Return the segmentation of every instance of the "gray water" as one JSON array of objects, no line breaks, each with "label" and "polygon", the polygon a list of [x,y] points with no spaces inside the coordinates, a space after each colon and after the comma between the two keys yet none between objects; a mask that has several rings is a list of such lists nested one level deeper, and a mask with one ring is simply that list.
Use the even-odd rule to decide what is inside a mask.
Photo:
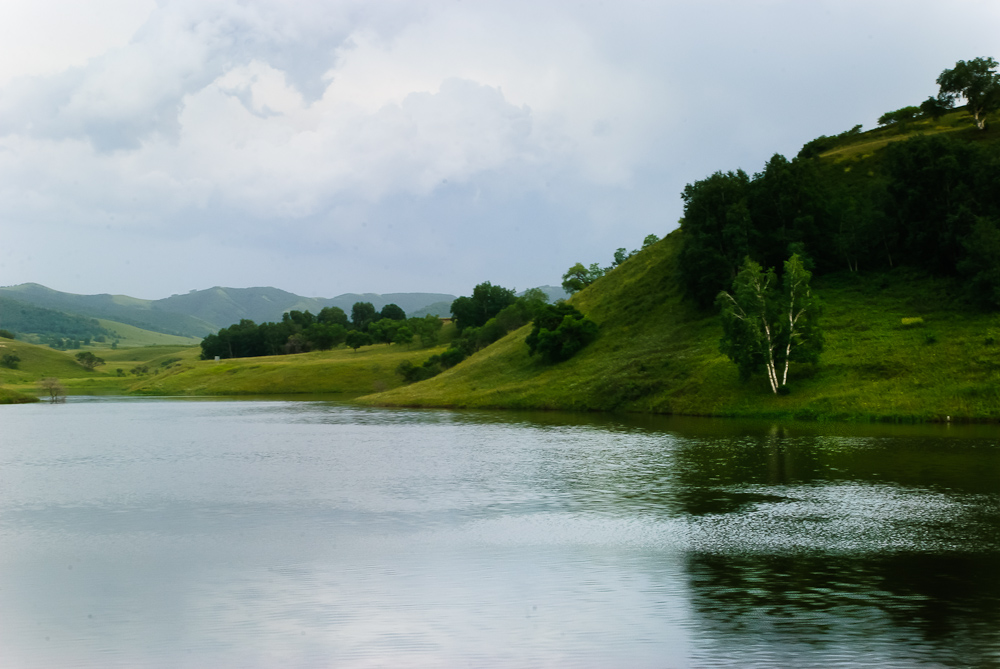
[{"label": "gray water", "polygon": [[324,402],[71,399],[67,404],[0,407],[0,667],[652,667],[1000,667],[1000,433],[995,426],[862,427],[572,415],[360,409]]}]

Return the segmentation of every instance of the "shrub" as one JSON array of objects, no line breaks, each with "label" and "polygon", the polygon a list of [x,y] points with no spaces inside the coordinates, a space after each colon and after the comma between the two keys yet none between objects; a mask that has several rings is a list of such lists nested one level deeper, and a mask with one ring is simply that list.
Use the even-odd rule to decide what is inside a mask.
[{"label": "shrub", "polygon": [[549,305],[534,321],[535,325],[526,340],[531,355],[538,353],[544,362],[553,363],[568,360],[598,336],[598,326],[575,308],[565,303],[555,305]]}]

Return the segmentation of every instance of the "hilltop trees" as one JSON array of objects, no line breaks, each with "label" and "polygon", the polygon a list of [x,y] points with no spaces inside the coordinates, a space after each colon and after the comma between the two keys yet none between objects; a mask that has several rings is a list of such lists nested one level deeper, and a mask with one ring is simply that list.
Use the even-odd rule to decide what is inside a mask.
[{"label": "hilltop trees", "polygon": [[784,263],[784,274],[781,289],[773,269],[765,270],[747,256],[733,283],[732,293],[720,292],[716,301],[721,310],[724,334],[720,342],[720,350],[738,366],[741,380],[746,380],[755,373],[765,370],[772,392],[778,393],[786,386],[790,361],[816,362],[823,345],[822,334],[817,325],[819,306],[810,290],[811,273],[806,269],[797,254]]},{"label": "hilltop trees", "polygon": [[[562,286],[565,291],[572,294],[579,291],[588,286],[599,278],[604,275],[605,271],[597,263],[593,263],[588,267],[584,267],[583,263],[577,263],[569,268],[562,278]],[[626,257],[624,254],[625,248],[619,249],[615,257],[616,262],[620,256],[623,262]]]},{"label": "hilltop trees", "polygon": [[944,106],[951,107],[958,97],[966,100],[968,110],[972,115],[978,129],[985,130],[985,115],[1000,108],[1000,75],[995,70],[999,64],[992,58],[987,57],[957,62],[954,68],[944,70],[936,81],[940,88],[938,98]]}]

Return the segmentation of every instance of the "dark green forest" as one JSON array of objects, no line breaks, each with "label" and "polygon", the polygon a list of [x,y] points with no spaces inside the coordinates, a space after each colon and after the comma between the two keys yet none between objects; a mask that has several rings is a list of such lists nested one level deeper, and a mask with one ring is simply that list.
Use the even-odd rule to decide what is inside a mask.
[{"label": "dark green forest", "polygon": [[330,349],[345,343],[352,348],[381,343],[411,344],[416,340],[423,346],[431,346],[437,343],[442,324],[439,318],[433,316],[407,319],[402,309],[394,304],[387,304],[378,312],[370,302],[358,302],[353,305],[351,319],[340,307],[324,307],[316,316],[308,311],[293,310],[284,314],[281,321],[257,324],[247,319],[206,337],[201,341],[202,359],[252,357],[291,354]]},{"label": "dark green forest", "polygon": [[0,327],[14,333],[30,333],[37,334],[47,343],[56,343],[59,348],[72,347],[73,343],[84,341],[88,343],[95,339],[108,337],[113,334],[102,327],[97,320],[69,314],[59,311],[34,306],[0,296]]},{"label": "dark green forest", "polygon": [[[986,117],[1000,108],[1000,79],[994,59],[978,58],[941,72],[938,97],[882,115],[882,129],[863,134],[859,125],[834,137],[823,136],[808,142],[793,160],[776,154],[753,176],[742,170],[718,172],[684,187],[683,245],[679,261],[686,294],[706,308],[721,290],[728,290],[747,256],[767,268],[778,268],[792,253],[798,253],[817,276],[840,271],[857,272],[912,266],[939,276],[958,277],[966,284],[968,298],[984,308],[1000,308],[1000,152],[997,131],[987,128]],[[882,139],[884,148],[842,159],[832,154],[837,148]],[[964,128],[937,125],[937,120],[947,113],[966,119]],[[957,113],[948,111],[962,98],[967,104]]]}]

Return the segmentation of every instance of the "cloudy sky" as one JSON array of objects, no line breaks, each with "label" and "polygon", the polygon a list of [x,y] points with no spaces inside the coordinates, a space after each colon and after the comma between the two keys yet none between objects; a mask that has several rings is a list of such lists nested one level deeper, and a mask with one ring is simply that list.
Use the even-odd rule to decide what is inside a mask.
[{"label": "cloudy sky", "polygon": [[678,226],[682,187],[717,170],[757,170],[776,152],[792,157],[807,140],[862,124],[871,129],[879,115],[936,94],[936,75],[960,59],[1000,55],[1000,3],[995,0],[707,0],[695,1],[476,0],[5,0],[0,5],[0,285],[34,282],[74,293],[118,293],[153,299],[212,286],[273,286],[308,296],[330,297],[347,292],[443,292],[466,295],[482,280],[518,289],[559,282],[562,272],[575,262],[608,264],[616,247],[637,248],[648,233],[663,235]]}]

